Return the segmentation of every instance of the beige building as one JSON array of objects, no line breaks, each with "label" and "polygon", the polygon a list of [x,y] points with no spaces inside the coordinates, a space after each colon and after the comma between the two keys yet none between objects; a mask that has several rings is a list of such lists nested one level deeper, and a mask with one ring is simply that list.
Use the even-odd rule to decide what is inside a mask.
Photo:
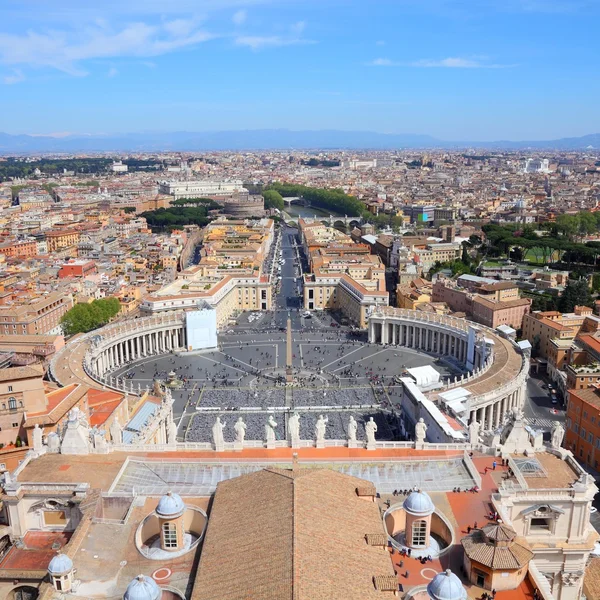
[{"label": "beige building", "polygon": [[517,330],[521,328],[524,315],[529,312],[532,300],[524,298],[513,298],[514,292],[512,283],[508,289],[503,286],[473,286],[470,290],[462,285],[469,283],[462,276],[458,281],[439,278],[433,285],[433,302],[445,302],[453,312],[463,313],[475,321],[494,329],[500,325],[507,325]]},{"label": "beige building", "polygon": [[585,331],[596,330],[600,319],[592,315],[592,309],[584,306],[577,306],[573,313],[561,313],[557,311],[535,311],[524,316],[522,337],[531,343],[535,356],[542,358],[548,358],[550,354],[556,355],[557,364],[562,361],[558,358],[558,351],[552,348],[552,340],[574,340],[587,320]]},{"label": "beige building", "polygon": [[334,229],[317,222],[303,224],[302,237],[309,260],[311,273],[304,275],[304,308],[308,310],[341,310],[352,323],[362,328],[366,327],[368,316],[375,307],[389,305],[389,296],[385,287],[385,267],[378,255],[369,254],[369,247],[364,244],[355,244],[350,238]]},{"label": "beige building", "polygon": [[44,369],[39,365],[0,369],[0,443],[4,445],[14,444],[18,435],[25,444],[27,440],[24,426],[25,412],[29,413],[44,409],[46,404],[45,390],[43,381]]},{"label": "beige building", "polygon": [[397,308],[416,309],[420,306],[431,302],[432,294],[432,283],[421,278],[417,278],[409,283],[403,284],[399,284],[396,289]]},{"label": "beige building", "polygon": [[5,335],[58,334],[63,332],[59,323],[62,317],[74,304],[71,296],[55,292],[46,295],[29,298],[19,298],[4,303],[0,308],[0,334]]},{"label": "beige building", "polygon": [[207,226],[202,232],[203,240],[200,263],[178,273],[175,281],[144,297],[140,305],[141,313],[150,314],[168,311],[196,309],[199,303],[206,302],[216,310],[217,326],[221,327],[227,324],[230,318],[241,311],[270,310],[272,305],[272,288],[269,275],[263,273],[263,263],[270,250],[274,235],[274,222],[270,219],[251,221],[218,219]]}]

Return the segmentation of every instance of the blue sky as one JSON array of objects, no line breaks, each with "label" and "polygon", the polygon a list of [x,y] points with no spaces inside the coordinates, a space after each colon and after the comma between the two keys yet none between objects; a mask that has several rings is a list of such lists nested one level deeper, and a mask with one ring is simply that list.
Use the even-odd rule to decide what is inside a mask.
[{"label": "blue sky", "polygon": [[449,140],[545,139],[600,132],[600,38],[598,31],[600,0],[159,0],[0,0],[0,131],[11,133],[110,133],[114,132],[278,128],[368,130],[399,133],[422,133]]}]

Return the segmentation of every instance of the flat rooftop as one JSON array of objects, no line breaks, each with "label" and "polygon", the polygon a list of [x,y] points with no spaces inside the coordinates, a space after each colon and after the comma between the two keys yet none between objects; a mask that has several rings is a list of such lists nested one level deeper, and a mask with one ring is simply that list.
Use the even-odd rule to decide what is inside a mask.
[{"label": "flat rooftop", "polygon": [[556,489],[558,488],[567,489],[578,480],[579,474],[572,468],[568,462],[551,453],[545,452],[541,452],[529,457],[524,463],[525,456],[521,455],[510,455],[520,466],[521,474],[525,477],[528,487],[532,489]]},{"label": "flat rooftop", "polygon": [[[186,496],[203,496],[212,494],[218,482],[267,467],[289,468],[292,462],[292,448],[278,450],[250,449],[239,452],[225,452],[221,457],[212,452],[134,453],[113,453],[105,455],[69,456],[58,454],[47,454],[30,462],[17,478],[20,483],[87,483],[92,487],[106,492],[131,493],[134,489],[137,494],[150,496],[161,495],[170,490]],[[307,467],[329,468],[370,481],[385,493],[417,486],[426,491],[447,491],[457,487],[472,487],[475,483],[464,462],[462,452],[438,452],[397,449],[382,451],[353,450],[346,448],[328,448],[326,452],[315,448],[296,449],[301,466]]]}]

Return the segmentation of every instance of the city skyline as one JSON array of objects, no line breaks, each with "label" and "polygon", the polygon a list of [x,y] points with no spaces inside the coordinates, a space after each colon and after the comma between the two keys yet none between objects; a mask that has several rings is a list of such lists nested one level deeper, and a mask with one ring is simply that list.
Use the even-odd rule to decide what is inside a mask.
[{"label": "city skyline", "polygon": [[584,1],[567,3],[527,1],[496,3],[441,0],[423,5],[412,2],[381,2],[367,11],[362,3],[238,0],[198,3],[180,0],[165,5],[157,2],[105,2],[90,9],[69,0],[58,0],[50,10],[39,0],[8,1],[0,11],[0,109],[5,116],[0,131],[12,134],[113,134],[118,132],[265,129],[316,130],[329,129],[427,135],[444,140],[473,141],[547,139],[582,136],[598,130],[592,98],[598,93],[598,78],[594,76],[598,46],[593,29],[597,3]]}]

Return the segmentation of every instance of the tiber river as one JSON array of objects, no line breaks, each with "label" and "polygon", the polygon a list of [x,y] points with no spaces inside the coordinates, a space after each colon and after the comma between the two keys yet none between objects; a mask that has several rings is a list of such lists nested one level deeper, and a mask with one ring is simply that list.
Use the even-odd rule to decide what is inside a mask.
[{"label": "tiber river", "polygon": [[335,217],[340,216],[344,216],[332,211],[328,211],[315,207],[306,207],[302,205],[293,204],[291,205],[285,205],[284,211],[289,217],[295,220],[299,217],[305,218],[306,217],[314,217],[315,215],[318,217],[329,217],[330,214]]}]

